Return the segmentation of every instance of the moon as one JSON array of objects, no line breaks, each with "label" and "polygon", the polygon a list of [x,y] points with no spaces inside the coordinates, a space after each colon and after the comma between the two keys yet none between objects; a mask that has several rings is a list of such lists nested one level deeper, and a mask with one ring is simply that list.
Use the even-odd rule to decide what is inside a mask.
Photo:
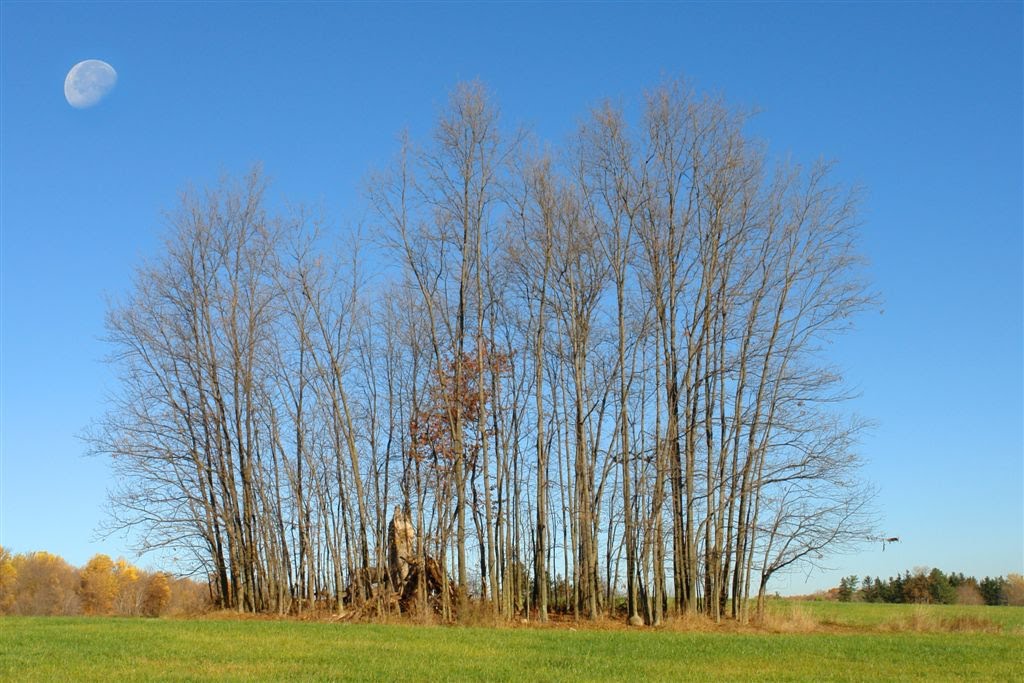
[{"label": "moon", "polygon": [[114,87],[117,81],[117,73],[111,65],[101,60],[89,59],[75,64],[67,74],[64,85],[64,92],[67,102],[73,107],[80,109],[92,107],[102,100]]}]

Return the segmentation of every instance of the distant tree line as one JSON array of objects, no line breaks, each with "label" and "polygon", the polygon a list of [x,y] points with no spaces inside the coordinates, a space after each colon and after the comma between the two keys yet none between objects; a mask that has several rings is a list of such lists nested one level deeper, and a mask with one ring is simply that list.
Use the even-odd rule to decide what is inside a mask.
[{"label": "distant tree line", "polygon": [[142,550],[175,549],[211,577],[214,600],[226,609],[287,612],[373,603],[380,610],[395,610],[396,577],[387,573],[389,517],[397,505],[415,528],[414,566],[439,563],[441,617],[465,615],[471,598],[496,615],[545,618],[556,607],[582,619],[611,613],[656,625],[668,614],[696,613],[741,618],[775,573],[809,565],[872,536],[871,488],[861,479],[856,441],[865,424],[841,409],[847,392],[823,350],[870,301],[859,268],[856,195],[823,162],[807,167],[773,161],[744,131],[746,113],[673,80],[646,93],[634,118],[612,102],[594,108],[563,147],[544,146],[503,122],[489,92],[477,82],[456,87],[424,143],[403,134],[395,158],[366,180],[367,224],[359,231],[330,231],[319,213],[299,207],[273,211],[261,172],[206,190],[187,189],[169,217],[163,252],[137,269],[130,294],[110,306],[106,328],[121,382],[109,411],[92,429],[93,451],[110,456],[120,485],[113,495],[113,529],[132,529]]},{"label": "distant tree line", "polygon": [[936,568],[930,570],[918,569],[913,572],[907,571],[885,580],[877,577],[851,575],[842,579],[838,587],[833,590],[838,600],[844,602],[855,601],[897,603],[963,604],[1007,605],[1024,606],[1024,575],[1010,574],[1006,577],[985,577],[979,581],[975,577],[953,572],[947,574]]},{"label": "distant tree line", "polygon": [[0,615],[67,616],[71,615],[138,616],[156,617],[166,615],[194,614],[206,610],[210,604],[208,586],[190,579],[175,577],[163,572],[151,572],[140,570],[122,558],[115,560],[104,554],[96,554],[81,568],[74,567],[58,556],[44,551],[15,554],[0,545]]}]

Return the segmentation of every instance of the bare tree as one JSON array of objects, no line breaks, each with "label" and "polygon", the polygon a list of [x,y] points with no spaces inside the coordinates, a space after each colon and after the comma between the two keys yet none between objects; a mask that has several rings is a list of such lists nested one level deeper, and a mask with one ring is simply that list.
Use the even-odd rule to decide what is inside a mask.
[{"label": "bare tree", "polygon": [[[821,348],[871,301],[858,274],[855,193],[835,182],[828,164],[801,167],[771,161],[764,146],[744,133],[747,114],[675,80],[646,92],[639,121],[609,103],[594,108],[567,145],[530,157],[518,155],[522,134],[505,135],[494,99],[479,82],[456,86],[422,148],[403,135],[397,159],[366,188],[378,252],[365,260],[357,231],[326,231],[324,219],[301,208],[271,213],[260,171],[202,193],[189,190],[171,216],[163,253],[137,270],[130,295],[109,307],[108,330],[121,388],[90,437],[93,451],[111,456],[122,484],[112,497],[112,529],[135,529],[142,549],[175,549],[193,556],[220,606],[243,610],[289,612],[317,607],[384,614],[415,591],[423,615],[433,606],[445,619],[467,616],[474,596],[498,615],[564,612],[591,619],[625,601],[627,621],[659,624],[669,611],[746,619],[753,588],[761,599],[773,574],[811,565],[869,535],[871,489],[861,482],[855,440],[863,424],[842,419],[843,383]],[[388,513],[396,502],[415,527],[415,586],[387,571]]]}]

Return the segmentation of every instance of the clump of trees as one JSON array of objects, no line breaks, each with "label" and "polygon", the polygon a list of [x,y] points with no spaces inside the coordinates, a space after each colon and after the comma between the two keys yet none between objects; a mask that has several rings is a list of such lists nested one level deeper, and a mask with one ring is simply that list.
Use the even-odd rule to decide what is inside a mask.
[{"label": "clump of trees", "polygon": [[122,558],[115,560],[104,554],[96,554],[82,568],[75,568],[59,556],[43,551],[13,555],[8,549],[0,547],[0,615],[88,615],[149,616],[195,614],[206,610],[209,604],[207,586],[190,579],[174,577],[166,573],[141,571]]},{"label": "clump of trees", "polygon": [[847,393],[822,350],[870,301],[859,273],[856,193],[835,180],[829,164],[803,166],[775,161],[743,131],[747,114],[674,80],[646,92],[635,120],[612,102],[596,106],[562,147],[544,146],[503,121],[489,91],[478,82],[456,86],[426,141],[402,136],[395,158],[367,179],[369,239],[327,229],[320,215],[303,209],[273,210],[261,172],[205,190],[187,190],[169,216],[164,250],[136,271],[131,291],[108,309],[107,329],[121,389],[91,435],[95,452],[110,456],[121,486],[114,494],[112,527],[133,529],[143,551],[176,548],[211,577],[215,603],[238,610],[292,612],[317,607],[339,610],[370,597],[352,577],[384,576],[388,513],[397,503],[414,522],[418,560],[435,557],[456,590],[443,592],[443,617],[464,616],[471,598],[497,614],[546,617],[555,604],[581,619],[615,613],[623,596],[626,617],[657,624],[670,614],[693,613],[744,618],[752,597],[762,599],[773,574],[818,562],[872,535],[871,490],[861,479],[855,444],[864,422],[840,410]]},{"label": "clump of trees", "polygon": [[953,572],[947,574],[936,568],[930,569],[918,568],[883,580],[879,577],[860,577],[853,575],[843,578],[834,592],[837,599],[843,602],[855,601],[897,603],[958,604],[1011,605],[1024,606],[1024,576],[1010,573],[1007,577],[985,577],[979,581],[975,577]]}]

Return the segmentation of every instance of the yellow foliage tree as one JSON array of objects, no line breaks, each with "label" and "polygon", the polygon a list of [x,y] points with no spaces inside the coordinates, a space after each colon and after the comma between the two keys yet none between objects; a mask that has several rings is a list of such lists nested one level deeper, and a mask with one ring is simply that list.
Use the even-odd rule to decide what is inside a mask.
[{"label": "yellow foliage tree", "polygon": [[166,574],[160,572],[152,575],[147,583],[143,596],[142,605],[142,613],[146,616],[153,617],[157,617],[161,615],[167,607],[171,598],[171,590],[170,583]]},{"label": "yellow foliage tree", "polygon": [[202,612],[207,606],[208,587],[189,579],[176,579],[163,572],[151,573],[140,570],[122,558],[115,561],[105,554],[96,554],[79,570],[69,564],[61,557],[44,551],[16,555],[0,545],[0,615],[74,615],[84,613],[92,615],[160,616],[166,613],[191,614]]},{"label": "yellow foliage tree", "polygon": [[0,614],[10,614],[15,601],[16,595],[17,570],[14,563],[14,558],[11,552],[2,546],[0,546]]},{"label": "yellow foliage tree", "polygon": [[104,554],[97,554],[91,558],[81,571],[79,593],[82,603],[82,608],[85,614],[96,615],[107,615],[113,613],[114,601],[118,594],[118,578],[115,574],[113,562],[110,557]]},{"label": "yellow foliage tree", "polygon": [[141,613],[142,594],[139,570],[130,564],[123,558],[119,558],[114,564],[113,569],[116,586],[116,594],[114,602],[114,610],[117,614],[127,616],[137,616]]},{"label": "yellow foliage tree", "polygon": [[10,611],[15,614],[26,615],[70,615],[79,613],[78,581],[75,569],[59,556],[42,551],[15,556],[12,561],[15,574],[14,591],[14,601]]}]

